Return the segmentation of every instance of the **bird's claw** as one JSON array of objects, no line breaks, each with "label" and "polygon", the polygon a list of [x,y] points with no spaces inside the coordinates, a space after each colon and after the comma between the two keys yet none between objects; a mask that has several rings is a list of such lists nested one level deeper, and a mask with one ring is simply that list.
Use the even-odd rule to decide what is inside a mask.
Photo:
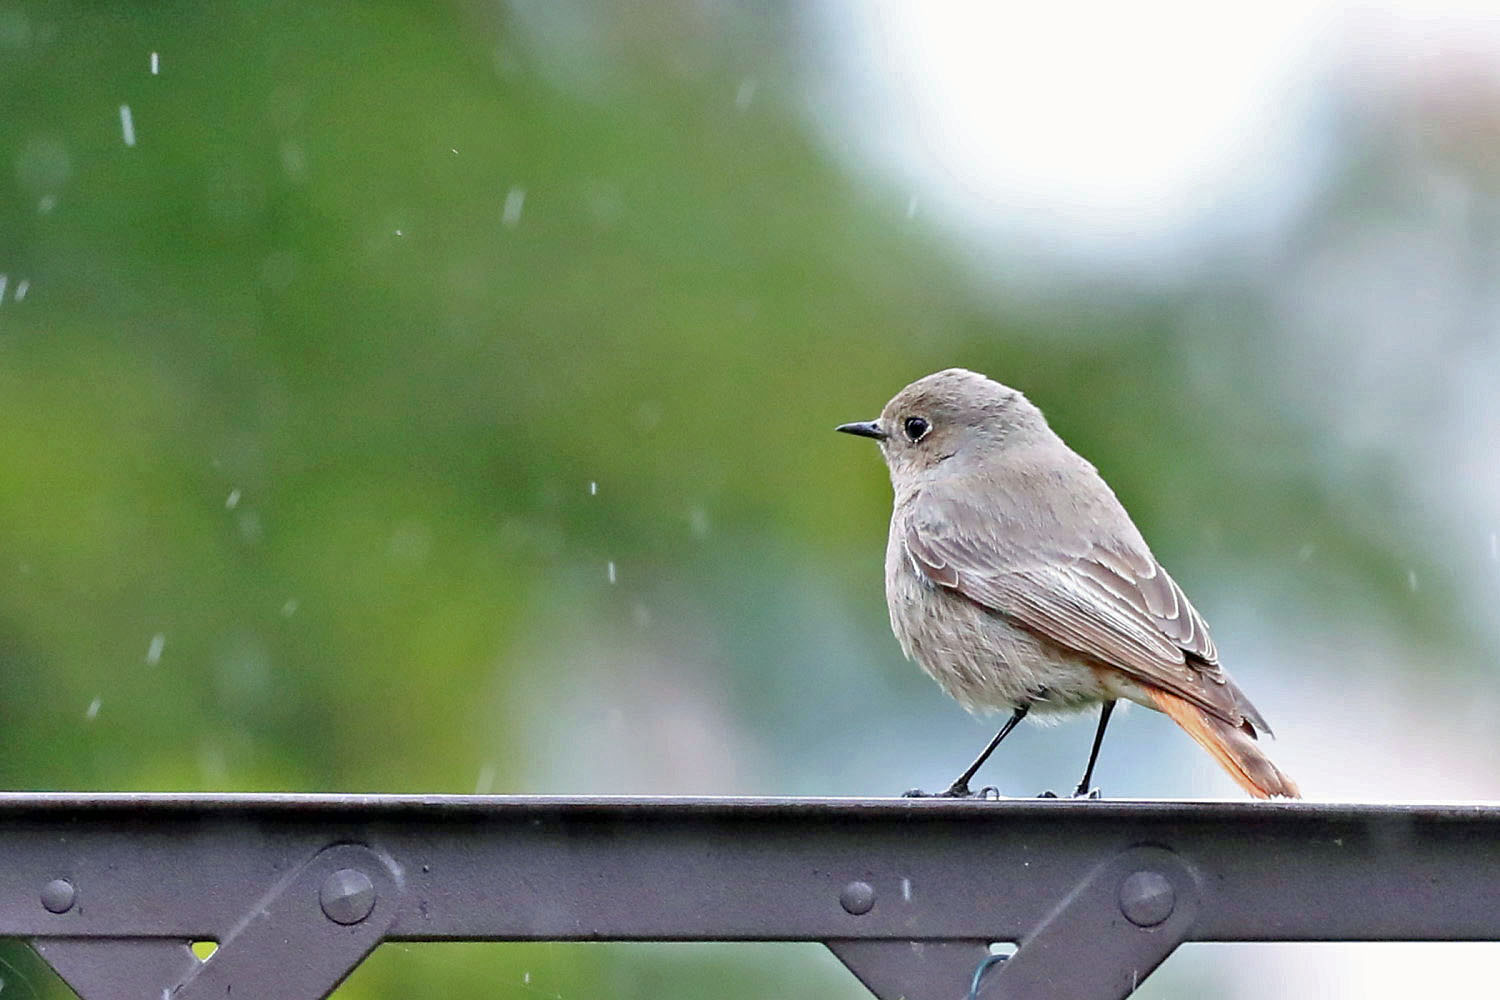
[{"label": "bird's claw", "polygon": [[941,792],[927,792],[917,788],[913,788],[904,792],[902,798],[940,798],[998,800],[1001,796],[996,786],[984,786],[976,793],[965,783],[956,782],[947,789]]},{"label": "bird's claw", "polygon": [[[1096,800],[1102,799],[1102,794],[1099,788],[1084,789],[1080,787],[1073,794],[1071,798],[1075,799]],[[1059,797],[1053,790],[1045,790],[1038,795],[1037,798],[1044,799],[1058,799]]]}]

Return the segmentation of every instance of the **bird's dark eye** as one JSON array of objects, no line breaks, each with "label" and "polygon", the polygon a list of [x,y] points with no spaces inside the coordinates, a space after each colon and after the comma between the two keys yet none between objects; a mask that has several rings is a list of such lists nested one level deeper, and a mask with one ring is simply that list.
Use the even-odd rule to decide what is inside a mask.
[{"label": "bird's dark eye", "polygon": [[931,430],[928,421],[920,417],[909,417],[904,421],[903,428],[908,439],[914,443],[920,441]]}]

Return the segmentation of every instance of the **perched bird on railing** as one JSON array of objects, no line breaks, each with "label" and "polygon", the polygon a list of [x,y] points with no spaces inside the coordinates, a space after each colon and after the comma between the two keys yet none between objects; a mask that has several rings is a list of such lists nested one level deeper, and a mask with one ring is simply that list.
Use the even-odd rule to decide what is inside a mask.
[{"label": "perched bird on railing", "polygon": [[1258,748],[1257,735],[1271,729],[1221,666],[1208,627],[1152,553],[1121,504],[1091,464],[1066,446],[1022,393],[968,370],[949,368],[902,388],[874,421],[844,424],[837,430],[877,439],[889,468],[895,494],[886,559],[886,592],[892,626],[903,650],[969,711],[1009,709],[1012,715],[977,759],[942,795],[970,797],[969,779],[1028,712],[1068,712],[1100,704],[1100,720],[1077,795],[1086,795],[1112,709],[1121,697],[1167,714],[1190,735],[1252,796],[1301,797],[1297,785]]}]

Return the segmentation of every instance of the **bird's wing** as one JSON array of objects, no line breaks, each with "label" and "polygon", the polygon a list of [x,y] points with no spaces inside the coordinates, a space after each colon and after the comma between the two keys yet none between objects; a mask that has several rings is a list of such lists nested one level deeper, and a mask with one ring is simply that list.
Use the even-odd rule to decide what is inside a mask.
[{"label": "bird's wing", "polygon": [[[1204,622],[1134,529],[1101,532],[1101,524],[1130,524],[1122,509],[1117,516],[1086,519],[1096,538],[1036,529],[981,513],[974,506],[940,494],[920,497],[908,513],[903,541],[913,566],[935,583],[952,590],[1059,645],[1085,655],[1149,685],[1182,697],[1237,727],[1247,718],[1262,729],[1264,723],[1217,664],[1217,650]],[[1104,488],[1108,504],[1119,505]]]}]

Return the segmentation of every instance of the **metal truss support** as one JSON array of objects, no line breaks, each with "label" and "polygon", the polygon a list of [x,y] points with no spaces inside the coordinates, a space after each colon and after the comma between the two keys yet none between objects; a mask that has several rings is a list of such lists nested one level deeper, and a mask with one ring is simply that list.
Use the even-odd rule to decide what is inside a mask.
[{"label": "metal truss support", "polygon": [[[0,795],[0,935],[26,938],[84,1000],[262,996],[306,1000],[326,996],[382,940],[742,940],[823,942],[882,1000],[1126,998],[1183,941],[1500,940],[1500,806],[1326,806],[1303,803],[1153,803],[1145,802],[340,796]],[[1018,947],[1003,963],[991,959],[990,946],[1003,941]],[[189,946],[200,940],[219,945],[205,962]]]}]

